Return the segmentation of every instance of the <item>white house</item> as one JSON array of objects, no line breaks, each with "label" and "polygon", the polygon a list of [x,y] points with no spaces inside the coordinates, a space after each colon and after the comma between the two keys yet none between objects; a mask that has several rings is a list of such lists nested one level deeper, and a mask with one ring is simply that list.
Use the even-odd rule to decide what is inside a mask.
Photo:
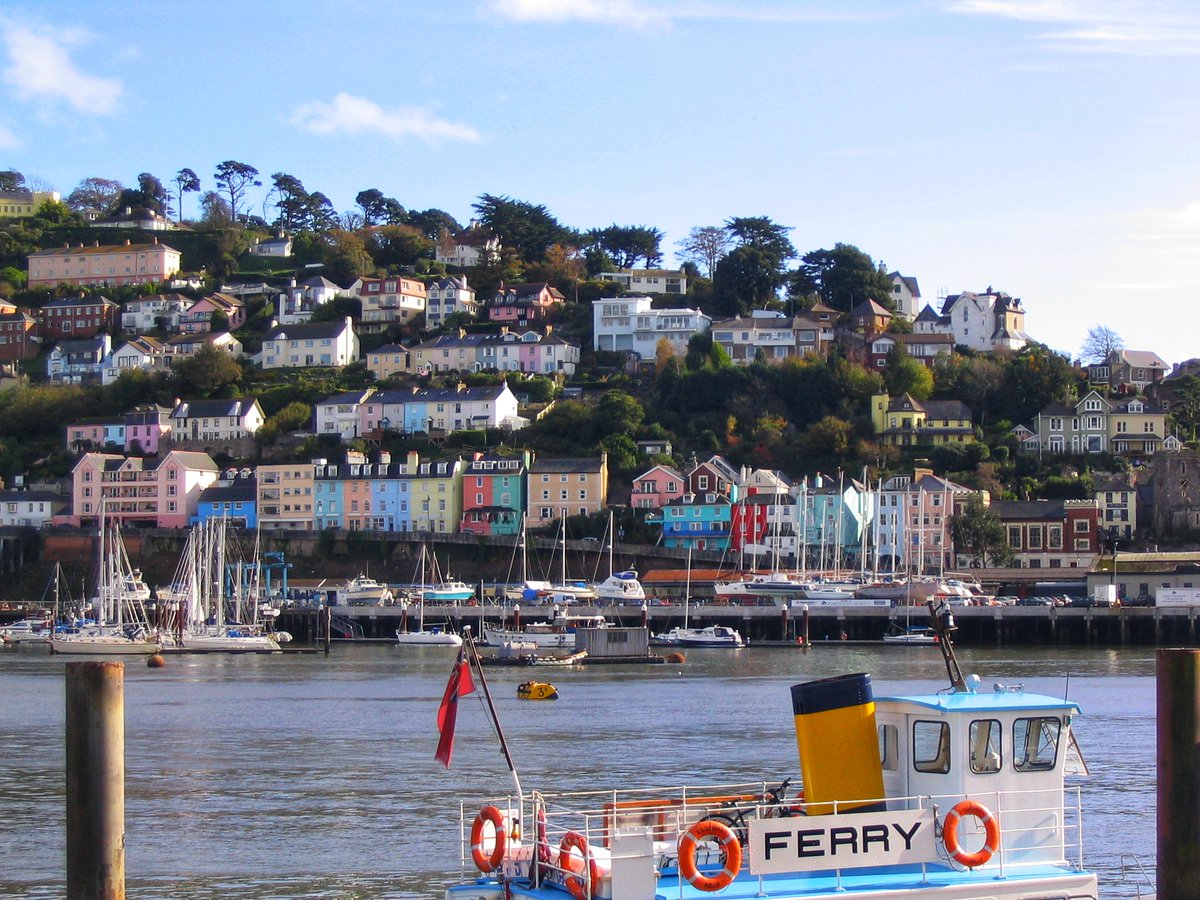
[{"label": "white house", "polygon": [[1020,299],[1001,291],[993,291],[990,286],[983,294],[969,291],[947,296],[939,314],[927,305],[914,321],[914,332],[921,334],[947,333],[953,336],[955,345],[963,345],[980,352],[1023,349],[1029,339],[1025,332],[1025,312]]},{"label": "white house", "polygon": [[340,287],[322,276],[313,276],[298,285],[293,278],[286,290],[278,295],[278,321],[282,324],[293,324],[309,321],[317,308],[331,301],[343,291]]},{"label": "white house", "polygon": [[264,339],[260,359],[263,368],[342,367],[357,360],[359,356],[359,342],[350,316],[335,322],[304,323],[289,325],[277,325],[270,330]]},{"label": "white house", "polygon": [[352,439],[360,436],[360,406],[377,391],[373,388],[347,392],[324,399],[315,404],[314,429],[316,434],[337,434],[343,439]]},{"label": "white house", "polygon": [[67,499],[62,495],[46,491],[0,490],[0,526],[11,527],[27,527],[42,528],[48,526],[52,516],[64,510],[67,506]]},{"label": "white house", "polygon": [[122,328],[127,331],[140,332],[158,328],[168,331],[173,331],[179,328],[180,317],[194,302],[190,297],[176,293],[156,295],[126,302],[122,308],[121,317]]},{"label": "white house", "polygon": [[469,287],[466,276],[447,276],[426,286],[426,299],[425,310],[427,328],[439,328],[447,317],[459,313],[464,313],[474,316],[479,308],[474,289]]},{"label": "white house", "polygon": [[168,351],[164,344],[155,338],[144,336],[137,336],[124,343],[105,358],[100,365],[101,384],[108,385],[113,383],[125,372],[139,369],[151,372],[165,371],[169,365]]},{"label": "white house", "polygon": [[239,399],[179,400],[171,413],[171,440],[176,441],[235,441],[253,437],[265,421],[264,413],[256,398],[237,398]]},{"label": "white house", "polygon": [[684,355],[691,336],[709,329],[711,318],[696,309],[652,309],[652,298],[647,295],[593,300],[594,350],[631,352],[644,360],[655,360],[659,340],[666,339],[677,355]]},{"label": "white house", "polygon": [[687,281],[686,274],[680,270],[648,269],[619,269],[612,272],[603,272],[597,276],[599,280],[613,282],[621,285],[626,291],[684,295],[687,291]]},{"label": "white house", "polygon": [[96,337],[78,340],[60,341],[49,353],[47,359],[47,377],[52,382],[77,384],[86,381],[100,379],[102,361],[111,353],[111,337],[107,334],[102,334]]},{"label": "white house", "polygon": [[480,227],[477,221],[472,220],[467,228],[455,234],[443,232],[437,243],[435,250],[435,260],[446,265],[465,268],[479,266],[487,259],[495,260],[501,247],[500,240],[485,229]]},{"label": "white house", "polygon": [[258,241],[249,251],[253,255],[273,257],[287,257],[292,255],[293,243],[291,238],[281,235],[276,237]]},{"label": "white house", "polygon": [[886,276],[892,281],[892,293],[893,309],[896,314],[910,321],[915,319],[921,309],[921,295],[918,283],[915,277],[901,275],[898,271],[893,271]]},{"label": "white house", "polygon": [[490,386],[468,387],[461,383],[453,388],[394,390],[379,391],[368,397],[360,406],[360,425],[363,434],[381,428],[407,433],[427,432],[431,429],[449,432],[468,429],[499,428],[518,429],[529,423],[517,415],[518,401],[506,383]]}]

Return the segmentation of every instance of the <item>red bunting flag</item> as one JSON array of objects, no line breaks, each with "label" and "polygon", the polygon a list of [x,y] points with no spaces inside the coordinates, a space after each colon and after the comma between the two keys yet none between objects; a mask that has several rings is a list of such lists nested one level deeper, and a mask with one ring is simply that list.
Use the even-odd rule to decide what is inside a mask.
[{"label": "red bunting flag", "polygon": [[470,671],[470,666],[465,654],[465,646],[459,648],[458,656],[444,693],[438,713],[437,722],[439,733],[439,740],[435,758],[449,768],[452,753],[457,710],[459,698],[472,693],[475,689]]}]

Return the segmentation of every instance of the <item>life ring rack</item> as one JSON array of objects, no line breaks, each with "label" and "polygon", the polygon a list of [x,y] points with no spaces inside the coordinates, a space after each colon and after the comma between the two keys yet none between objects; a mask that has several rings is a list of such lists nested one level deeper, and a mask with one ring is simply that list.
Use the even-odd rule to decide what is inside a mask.
[{"label": "life ring rack", "polygon": [[[504,858],[507,844],[507,835],[505,830],[503,813],[495,806],[487,805],[480,809],[473,823],[470,835],[472,860],[482,873],[487,874],[497,870]],[[495,837],[494,847],[490,856],[486,855],[483,848],[485,826],[489,823],[493,825]]]},{"label": "life ring rack", "polygon": [[[712,892],[723,890],[733,882],[742,865],[742,847],[734,831],[722,822],[709,819],[696,822],[680,837],[678,844],[678,864],[680,874],[694,887],[701,891]],[[705,838],[715,839],[724,854],[725,862],[723,869],[714,875],[701,874],[696,863],[697,844]]]},{"label": "life ring rack", "polygon": [[[945,849],[955,861],[970,869],[978,868],[988,862],[1001,847],[1001,832],[998,820],[986,806],[974,800],[964,800],[955,805],[947,814],[942,824],[942,836]],[[972,816],[981,822],[985,830],[985,839],[982,848],[972,854],[963,850],[958,839],[958,829],[961,817]]]}]

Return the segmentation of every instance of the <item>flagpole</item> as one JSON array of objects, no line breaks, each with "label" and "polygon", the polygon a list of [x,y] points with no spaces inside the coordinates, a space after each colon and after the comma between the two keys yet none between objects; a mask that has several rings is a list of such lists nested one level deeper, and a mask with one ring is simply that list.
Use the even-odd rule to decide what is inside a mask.
[{"label": "flagpole", "polygon": [[470,627],[464,629],[464,641],[469,651],[472,662],[478,674],[486,705],[493,722],[503,755],[513,780],[518,800],[516,818],[513,824],[513,839],[521,839],[521,817],[523,813],[523,793],[516,769],[494,705]]}]

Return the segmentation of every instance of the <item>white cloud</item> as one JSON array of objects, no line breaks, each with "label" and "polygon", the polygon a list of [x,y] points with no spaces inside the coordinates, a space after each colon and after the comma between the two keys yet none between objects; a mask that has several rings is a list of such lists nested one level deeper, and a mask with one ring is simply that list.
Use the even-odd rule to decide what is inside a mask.
[{"label": "white cloud", "polygon": [[801,8],[774,0],[742,0],[738,2],[701,3],[682,0],[674,3],[650,0],[487,0],[486,7],[494,16],[519,22],[544,22],[557,23],[577,21],[609,25],[638,27],[684,20],[733,20],[755,22],[855,21],[873,17],[861,12],[848,12],[835,5],[828,11],[808,6]]},{"label": "white cloud", "polygon": [[3,43],[7,50],[8,61],[3,70],[3,81],[10,86],[15,96],[23,100],[48,100],[65,102],[78,112],[105,115],[113,113],[124,90],[120,79],[87,75],[71,60],[68,49],[84,42],[88,38],[79,31],[65,31],[55,37],[33,27],[0,21]]},{"label": "white cloud", "polygon": [[1140,0],[953,0],[947,5],[950,11],[964,14],[981,15],[1051,26],[1049,30],[1036,34],[1037,39],[1068,49],[1137,55],[1172,55],[1200,53],[1200,17],[1191,7],[1180,3],[1144,2]]},{"label": "white cloud", "polygon": [[13,149],[20,145],[15,135],[11,130],[0,124],[0,149]]},{"label": "white cloud", "polygon": [[342,92],[336,95],[332,102],[315,101],[300,105],[292,114],[292,124],[315,134],[326,135],[376,133],[398,140],[413,137],[428,141],[445,139],[474,142],[480,140],[480,134],[470,126],[437,118],[428,110],[416,107],[403,107],[387,111],[374,102]]}]

